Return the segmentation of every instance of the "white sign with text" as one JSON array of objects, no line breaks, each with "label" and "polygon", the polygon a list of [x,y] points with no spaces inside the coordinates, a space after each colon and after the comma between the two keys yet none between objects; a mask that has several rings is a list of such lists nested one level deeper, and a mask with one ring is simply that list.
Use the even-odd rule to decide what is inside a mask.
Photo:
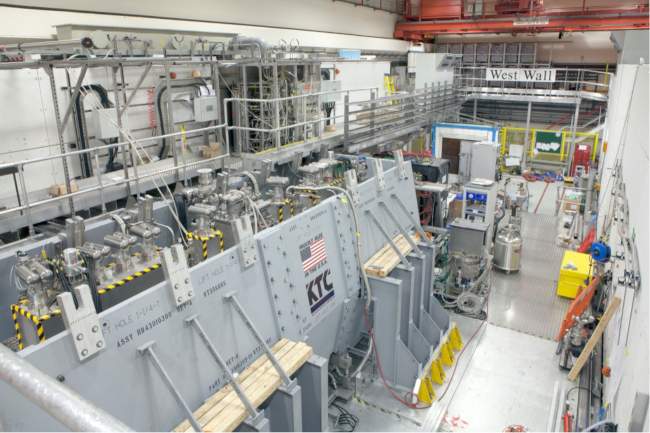
[{"label": "white sign with text", "polygon": [[486,68],[486,79],[490,81],[528,82],[556,82],[556,69],[530,69],[508,68]]}]

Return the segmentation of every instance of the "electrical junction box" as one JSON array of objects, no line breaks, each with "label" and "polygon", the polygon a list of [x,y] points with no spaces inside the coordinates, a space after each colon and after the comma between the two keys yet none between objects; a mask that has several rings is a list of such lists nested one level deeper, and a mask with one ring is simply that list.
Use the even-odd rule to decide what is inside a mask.
[{"label": "electrical junction box", "polygon": [[206,122],[216,120],[218,120],[218,98],[215,96],[205,96],[207,97],[194,98],[194,106],[195,122]]},{"label": "electrical junction box", "polygon": [[[322,86],[322,92],[335,92],[333,91],[341,92],[341,80],[326,80],[321,82]],[[340,102],[342,99],[342,93],[334,93],[332,94],[321,95],[321,102],[323,103]]]},{"label": "electrical junction box", "polygon": [[[115,108],[102,109],[103,114],[96,110],[92,110],[93,123],[96,139],[104,139],[119,138],[119,130],[117,126],[118,123],[117,118],[117,112]],[[122,127],[126,132],[130,131],[128,117],[129,116],[125,113],[121,117]],[[106,114],[110,120],[103,115]]]}]

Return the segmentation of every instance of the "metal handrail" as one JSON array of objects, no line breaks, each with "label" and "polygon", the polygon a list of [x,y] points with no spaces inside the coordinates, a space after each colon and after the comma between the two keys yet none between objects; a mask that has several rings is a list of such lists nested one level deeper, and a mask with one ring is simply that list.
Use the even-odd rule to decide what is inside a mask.
[{"label": "metal handrail", "polygon": [[[22,166],[33,163],[40,162],[67,157],[86,154],[126,146],[131,146],[130,142],[127,141],[118,143],[103,145],[99,147],[91,148],[68,152],[61,154],[53,155],[22,161],[0,164],[0,170],[7,168]],[[224,124],[216,125],[183,132],[172,133],[133,140],[138,143],[160,140],[161,139],[177,137],[194,133],[210,131],[226,127],[228,125]]]},{"label": "metal handrail", "polygon": [[103,431],[107,432],[124,431],[133,431],[131,428],[105,411],[39,369],[31,363],[5,346],[0,343],[0,379],[8,384],[72,431]]},{"label": "metal handrail", "polygon": [[[605,72],[577,69],[557,69],[558,71],[571,72],[576,72],[576,80],[558,80],[551,82],[515,82],[521,84],[526,84],[526,87],[505,87],[505,81],[492,80],[487,77],[477,77],[474,71],[485,71],[491,68],[485,67],[460,67],[455,71],[454,78],[460,89],[468,93],[476,93],[477,88],[481,93],[485,92],[490,93],[494,92],[498,94],[507,95],[518,94],[528,96],[535,96],[572,97],[576,94],[584,92],[593,93],[606,93],[610,90],[611,77],[615,75],[609,72]],[[604,76],[603,83],[583,80],[585,72],[593,73]],[[584,86],[592,86],[596,88],[595,92],[582,90]],[[542,88],[535,87],[534,84],[545,84],[549,85]],[[575,90],[566,89],[570,86],[576,86]],[[500,83],[498,86],[490,85],[490,83]],[[552,88],[559,83],[561,88]],[[463,71],[469,71],[469,74],[464,74]],[[567,92],[566,94],[558,93],[559,92]]]},{"label": "metal handrail", "polygon": [[[150,174],[144,173],[140,175],[134,171],[134,176],[104,184],[99,168],[99,152],[113,148],[132,147],[132,142],[124,142],[70,152],[0,165],[0,169],[14,167],[18,168],[18,176],[24,204],[0,211],[0,216],[17,212],[25,211],[27,218],[30,235],[34,234],[34,225],[31,212],[33,208],[62,200],[71,200],[75,197],[96,191],[100,192],[102,210],[105,211],[104,189],[119,186],[133,182],[137,185],[139,181],[155,177],[159,178],[167,173],[180,171],[181,167],[184,171],[189,167],[213,162],[230,156],[228,135],[224,134],[226,138],[226,145],[227,149],[225,154],[212,158],[199,160],[187,164],[184,159],[182,163],[163,170],[158,170]],[[91,154],[95,159],[97,185],[86,188],[57,197],[53,197],[30,203],[25,182],[24,169],[26,165],[85,154]],[[134,140],[137,143],[159,140],[165,138],[171,138],[198,132],[206,132],[226,128],[227,122],[223,124],[188,131],[161,135]]]},{"label": "metal handrail", "polygon": [[[576,191],[583,192],[586,198],[587,194],[588,188],[582,188],[575,186],[571,186],[563,185],[556,188],[556,197],[555,201],[556,205],[555,213],[556,217],[559,213],[559,212],[562,207],[562,205],[567,203],[565,194],[567,189]],[[560,196],[560,190],[563,190],[561,198]],[[580,206],[585,206],[585,203],[580,203]]]}]

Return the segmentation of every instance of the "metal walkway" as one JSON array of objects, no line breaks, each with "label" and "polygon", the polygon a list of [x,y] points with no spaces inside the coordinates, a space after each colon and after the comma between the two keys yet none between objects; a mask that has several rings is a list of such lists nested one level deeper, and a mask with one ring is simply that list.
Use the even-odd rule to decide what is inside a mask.
[{"label": "metal walkway", "polygon": [[489,301],[489,322],[495,325],[543,338],[555,341],[562,321],[571,303],[570,299],[560,297],[556,294],[559,272],[565,249],[556,245],[556,235],[558,224],[558,217],[528,213],[524,213],[522,225],[523,245],[521,259],[521,270],[508,275],[495,268],[492,275],[493,286]]}]

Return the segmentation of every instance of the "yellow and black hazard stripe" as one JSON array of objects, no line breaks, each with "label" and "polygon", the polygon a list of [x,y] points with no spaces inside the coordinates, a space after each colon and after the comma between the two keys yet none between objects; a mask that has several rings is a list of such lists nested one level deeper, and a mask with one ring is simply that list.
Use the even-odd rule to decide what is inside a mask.
[{"label": "yellow and black hazard stripe", "polygon": [[15,305],[11,305],[12,314],[17,338],[19,345],[19,350],[22,350],[22,342],[21,335],[17,318],[17,313],[16,309],[18,307]]},{"label": "yellow and black hazard stripe", "polygon": [[[23,346],[21,333],[19,328],[19,324],[17,318],[18,313],[35,323],[39,342],[45,341],[45,338],[42,321],[46,320],[56,314],[60,314],[60,310],[56,310],[47,315],[39,316],[34,315],[19,305],[13,304],[15,305],[11,305],[12,313],[16,331],[17,337],[19,344],[19,350],[22,350]],[[26,300],[23,300],[19,303],[22,304],[26,302]]]},{"label": "yellow and black hazard stripe", "polygon": [[525,331],[524,331],[499,324],[493,322],[489,322],[489,324],[502,328],[517,332],[523,334],[529,335],[532,336],[557,343],[558,341],[557,339],[544,336]]},{"label": "yellow and black hazard stripe", "polygon": [[343,178],[341,178],[329,184],[328,186],[333,186],[338,184],[344,181],[345,179]]},{"label": "yellow and black hazard stripe", "polygon": [[371,407],[380,411],[384,413],[389,414],[395,415],[398,419],[407,421],[419,427],[423,426],[422,425],[422,424],[414,420],[409,418],[390,411],[374,404],[368,402],[360,399],[357,397],[355,397],[355,401],[364,405]]},{"label": "yellow and black hazard stripe", "polygon": [[279,221],[282,222],[283,220],[283,208],[284,204],[283,204],[278,207],[279,211]]},{"label": "yellow and black hazard stripe", "polygon": [[104,289],[100,289],[98,292],[100,295],[105,293],[116,288],[125,284],[131,281],[160,267],[162,265],[159,263],[157,263],[136,273],[114,283],[108,286]]},{"label": "yellow and black hazard stripe", "polygon": [[290,208],[290,217],[293,217],[294,215],[294,205],[293,200],[289,200]]},{"label": "yellow and black hazard stripe", "polygon": [[212,233],[206,237],[202,237],[192,232],[187,235],[187,239],[193,239],[202,242],[203,258],[204,261],[207,260],[208,253],[207,252],[207,242],[212,239],[216,238],[218,236],[220,240],[220,252],[224,252],[223,243],[223,234],[219,230],[215,230],[211,229]]}]

